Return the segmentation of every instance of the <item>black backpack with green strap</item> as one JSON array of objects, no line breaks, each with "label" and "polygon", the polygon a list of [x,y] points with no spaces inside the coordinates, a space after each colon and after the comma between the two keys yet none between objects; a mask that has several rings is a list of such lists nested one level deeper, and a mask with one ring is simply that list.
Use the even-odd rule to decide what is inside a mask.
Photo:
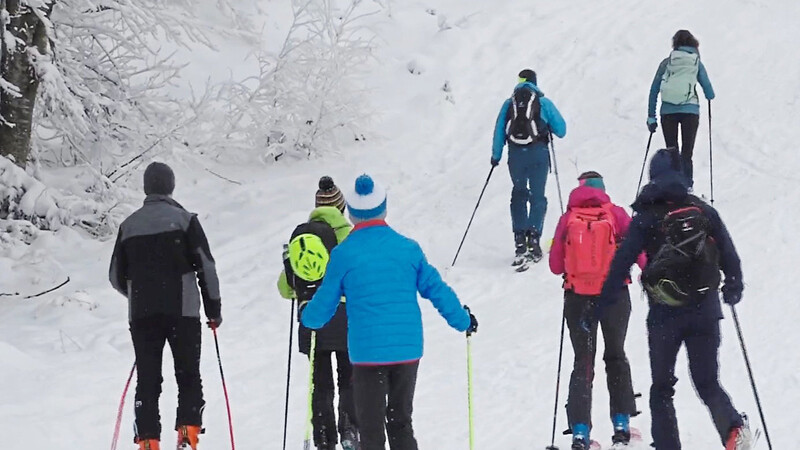
[{"label": "black backpack with green strap", "polygon": [[704,299],[707,293],[718,288],[721,281],[719,259],[719,249],[712,235],[711,222],[704,210],[704,203],[696,197],[688,196],[684,202],[659,205],[653,211],[660,219],[657,225],[659,238],[657,247],[648,252],[649,258],[648,263],[642,273],[642,282],[651,299],[655,303],[676,307],[690,306]]}]

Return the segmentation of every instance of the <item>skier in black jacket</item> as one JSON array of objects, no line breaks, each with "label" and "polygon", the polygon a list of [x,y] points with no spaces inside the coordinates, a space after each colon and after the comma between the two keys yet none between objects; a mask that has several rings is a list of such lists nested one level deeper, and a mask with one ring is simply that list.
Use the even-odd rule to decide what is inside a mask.
[{"label": "skier in black jacket", "polygon": [[175,428],[178,432],[178,439],[196,449],[202,425],[202,413],[204,404],[199,366],[201,341],[200,304],[202,299],[209,327],[216,328],[222,324],[219,281],[206,237],[196,215],[187,211],[171,197],[175,184],[174,174],[167,164],[155,162],[147,167],[144,176],[144,191],[147,196],[143,206],[121,224],[110,265],[109,278],[112,286],[129,300],[129,323],[136,357],[137,377],[135,412],[135,439],[141,450],[158,450],[161,431],[158,400],[161,392],[163,347],[167,341],[172,351],[179,394]]}]

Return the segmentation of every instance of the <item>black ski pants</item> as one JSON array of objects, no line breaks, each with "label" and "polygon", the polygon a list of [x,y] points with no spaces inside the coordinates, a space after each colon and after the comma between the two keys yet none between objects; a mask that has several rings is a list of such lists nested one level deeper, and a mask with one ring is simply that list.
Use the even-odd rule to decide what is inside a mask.
[{"label": "black ski pants", "polygon": [[201,415],[205,404],[203,399],[201,378],[199,369],[201,349],[201,324],[199,318],[179,317],[159,315],[135,320],[129,324],[135,352],[137,369],[137,382],[135,400],[135,426],[136,434],[139,439],[160,439],[161,430],[159,410],[159,397],[161,393],[162,375],[162,358],[165,342],[169,343],[174,361],[174,367],[178,390],[178,404],[175,428],[181,425],[202,425]]},{"label": "black ski pants", "polygon": [[[312,396],[312,407],[313,415],[312,422],[314,430],[314,442],[317,447],[321,447],[325,444],[330,446],[337,443],[337,428],[340,435],[349,429],[354,430],[356,420],[352,386],[352,366],[350,362],[348,352],[343,351],[315,350],[313,378],[314,388]],[[338,413],[338,429],[333,405],[335,392],[332,364],[332,355],[336,355],[337,375],[337,383],[339,392]]]},{"label": "black ski pants", "polygon": [[355,365],[353,369],[354,395],[356,406],[357,421],[361,439],[361,450],[385,450],[386,434],[388,437],[390,450],[418,450],[412,426],[412,418],[413,402],[419,362],[415,362],[390,365]]},{"label": "black ski pants", "polygon": [[656,450],[680,450],[681,446],[675,409],[673,404],[674,386],[678,380],[674,375],[677,355],[681,345],[685,345],[688,358],[691,377],[697,394],[708,408],[724,446],[731,429],[742,425],[742,419],[719,382],[718,350],[721,342],[719,320],[688,312],[670,317],[648,318],[648,338],[651,366],[652,384],[650,394],[650,403],[652,422],[652,436]]},{"label": "black ski pants", "polygon": [[602,330],[605,346],[604,358],[606,368],[607,384],[610,396],[610,418],[617,414],[635,414],[636,408],[631,376],[630,366],[625,353],[624,347],[631,310],[631,303],[628,288],[624,287],[619,293],[614,303],[604,308],[603,318],[598,322],[593,323],[590,331],[584,330],[580,324],[581,318],[591,313],[596,306],[597,297],[576,294],[571,291],[565,291],[565,301],[564,310],[575,357],[570,383],[567,407],[568,420],[570,427],[578,423],[582,423],[591,426],[591,414],[592,394],[598,325]]},{"label": "black ski pants", "polygon": [[[699,124],[699,115],[690,113],[677,113],[675,114],[666,114],[661,116],[661,124],[666,146],[671,147],[679,148],[685,174],[693,185],[693,163],[692,161],[694,145]],[[679,126],[681,135],[681,146],[678,145],[678,138]]]}]

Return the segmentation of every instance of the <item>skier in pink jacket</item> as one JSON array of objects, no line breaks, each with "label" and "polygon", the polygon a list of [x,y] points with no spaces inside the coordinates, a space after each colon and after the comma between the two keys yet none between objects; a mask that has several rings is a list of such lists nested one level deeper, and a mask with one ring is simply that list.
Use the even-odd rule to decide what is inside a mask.
[{"label": "skier in pink jacket", "polygon": [[[564,312],[575,356],[567,406],[568,423],[573,434],[573,449],[584,450],[590,446],[592,391],[598,326],[602,328],[605,347],[604,353],[610,398],[610,415],[614,428],[613,442],[626,444],[631,440],[630,418],[636,411],[630,368],[624,348],[631,308],[630,296],[627,286],[619,290],[617,300],[602,320],[592,322],[590,328],[582,326],[581,321],[595,306],[617,244],[623,240],[632,219],[623,208],[613,204],[606,193],[602,176],[596,172],[585,172],[579,178],[580,185],[571,192],[566,213],[559,219],[549,257],[550,271],[564,277]],[[638,260],[640,267],[644,267],[645,261],[643,253]]]}]

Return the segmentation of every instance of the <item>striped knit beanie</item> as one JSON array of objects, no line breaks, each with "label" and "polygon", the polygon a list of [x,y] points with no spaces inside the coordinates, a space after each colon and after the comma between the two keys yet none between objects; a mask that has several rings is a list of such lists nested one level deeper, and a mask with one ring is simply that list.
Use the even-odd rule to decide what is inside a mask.
[{"label": "striped knit beanie", "polygon": [[327,176],[322,176],[319,181],[319,189],[316,193],[315,202],[315,207],[328,206],[333,206],[339,209],[343,214],[344,212],[346,203],[343,195],[339,188],[334,183],[331,177]]},{"label": "striped knit beanie", "polygon": [[354,222],[371,220],[372,219],[382,219],[386,217],[387,197],[385,189],[374,181],[369,175],[363,174],[356,179],[353,190],[349,192],[346,199],[349,213]]}]

